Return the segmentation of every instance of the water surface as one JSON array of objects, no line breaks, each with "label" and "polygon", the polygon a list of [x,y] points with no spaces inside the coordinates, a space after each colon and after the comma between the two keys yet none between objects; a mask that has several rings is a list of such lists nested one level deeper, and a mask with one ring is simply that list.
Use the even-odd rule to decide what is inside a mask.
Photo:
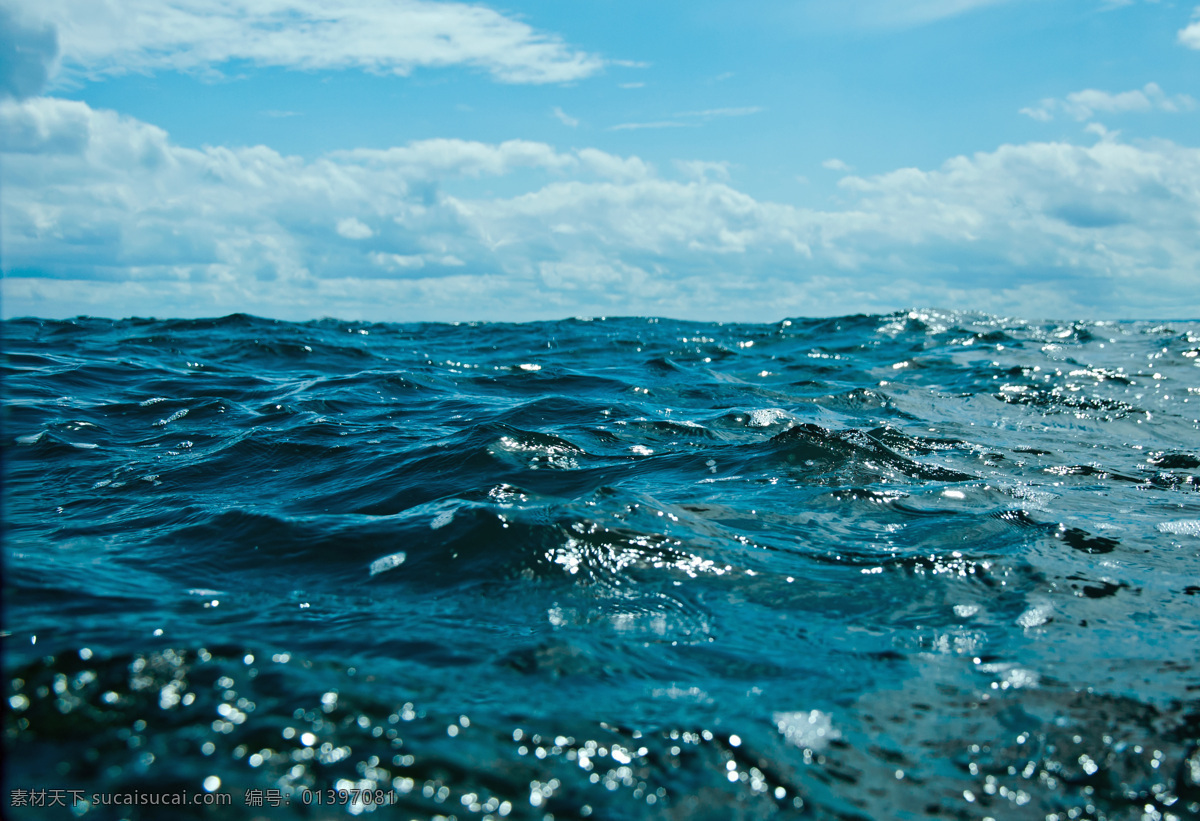
[{"label": "water surface", "polygon": [[[4,327],[6,789],[230,793],[233,807],[179,809],[180,817],[607,818],[1186,818],[1200,816],[1200,323],[1037,322],[933,311],[748,325],[624,318],[513,325],[285,323],[238,315],[212,320],[11,320]],[[82,803],[67,811],[9,806],[11,817],[157,818],[162,809]],[[315,792],[330,789],[377,789],[396,805],[313,806]],[[251,806],[276,789],[280,806]]]}]

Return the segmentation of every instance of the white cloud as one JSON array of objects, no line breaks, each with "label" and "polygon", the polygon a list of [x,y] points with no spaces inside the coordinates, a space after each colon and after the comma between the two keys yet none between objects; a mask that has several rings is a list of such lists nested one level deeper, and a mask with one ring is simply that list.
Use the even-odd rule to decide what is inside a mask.
[{"label": "white cloud", "polygon": [[1119,135],[1120,131],[1111,131],[1103,125],[1099,123],[1094,122],[1087,124],[1084,128],[1085,132],[1094,134],[1103,140],[1115,140]]},{"label": "white cloud", "polygon": [[1200,50],[1200,7],[1197,7],[1192,15],[1193,21],[1187,26],[1179,31],[1177,36],[1180,43],[1189,48]]},{"label": "white cloud", "polygon": [[1019,110],[1020,113],[1025,115],[1040,122],[1048,122],[1054,119],[1053,110],[1058,107],[1058,101],[1051,98],[1046,98],[1041,101],[1037,107],[1026,107]]},{"label": "white cloud", "polygon": [[653,168],[638,157],[623,158],[592,148],[577,150],[576,155],[584,167],[600,177],[613,180],[633,180],[644,179],[653,176]]},{"label": "white cloud", "polygon": [[561,122],[568,127],[574,128],[581,124],[579,120],[565,113],[561,108],[556,106],[552,110],[553,115]]},{"label": "white cloud", "polygon": [[[888,269],[897,277],[921,271],[929,282],[941,280],[951,287],[971,282],[1052,287],[1085,311],[1121,316],[1173,313],[1172,298],[1192,291],[1200,252],[1200,150],[1163,141],[1149,146],[1132,146],[1105,139],[1090,148],[1054,142],[1002,147],[993,152],[951,159],[936,171],[904,169],[868,179],[848,178],[841,185],[858,197],[857,207],[826,226],[824,236],[835,248],[847,250],[846,263],[860,268],[887,260]],[[1043,309],[1032,303],[1022,313]],[[854,236],[854,246],[841,240]]]},{"label": "white cloud", "polygon": [[347,239],[354,240],[368,239],[374,236],[374,231],[365,223],[354,217],[348,217],[338,221],[336,228],[338,234]]},{"label": "white cloud", "polygon": [[23,98],[39,93],[55,70],[58,58],[58,41],[54,27],[30,17],[23,9],[11,7],[6,3],[0,2],[0,98],[7,97]]},{"label": "white cloud", "polygon": [[327,157],[342,166],[371,168],[383,175],[389,175],[407,183],[418,180],[428,180],[451,176],[475,177],[503,175],[522,168],[564,169],[578,162],[573,156],[560,154],[546,144],[520,140],[511,140],[495,145],[457,139],[436,138],[387,149],[354,149],[331,152]]},{"label": "white cloud", "polygon": [[464,65],[482,69],[504,83],[542,83],[572,81],[594,74],[605,65],[601,58],[572,48],[555,35],[542,32],[481,5],[427,0],[123,0],[119,3],[102,0],[42,0],[26,9],[29,16],[56,30],[65,70],[88,77],[159,70],[212,71],[231,60],[306,70],[358,68],[381,73],[407,74],[416,68]]},{"label": "white cloud", "polygon": [[836,158],[831,158],[822,162],[823,167],[830,170],[842,172],[848,172],[852,170],[852,167],[840,159]]},{"label": "white cloud", "polygon": [[1173,113],[1195,109],[1196,101],[1187,94],[1167,95],[1156,83],[1150,82],[1140,89],[1117,93],[1091,89],[1071,93],[1063,100],[1051,98],[1043,99],[1037,107],[1022,108],[1021,113],[1043,122],[1053,120],[1056,111],[1060,111],[1080,121],[1089,119],[1098,112],[1108,113],[1143,112],[1155,110]]},{"label": "white cloud", "polygon": [[[1035,142],[952,159],[935,170],[903,169],[872,177],[845,177],[840,184],[846,205],[837,210],[813,210],[759,200],[729,185],[720,163],[679,163],[680,178],[667,178],[637,157],[619,157],[591,148],[562,152],[542,143],[429,140],[389,149],[334,152],[314,160],[287,157],[265,147],[183,149],[152,125],[65,99],[37,98],[0,103],[0,143],[6,175],[0,218],[4,256],[3,305],[7,314],[204,315],[246,311],[290,318],[335,315],[376,319],[527,319],[579,314],[661,314],[700,318],[771,320],[783,315],[844,313],[927,304],[1020,314],[1141,316],[1200,312],[1194,273],[1200,269],[1200,150],[1163,141],[1129,146],[1109,134],[1093,146]],[[468,195],[483,176],[503,176],[511,197]]]},{"label": "white cloud", "polygon": [[684,183],[656,178],[623,184],[573,181],[552,183],[535,191],[509,199],[464,203],[460,206],[487,235],[509,246],[533,245],[546,240],[546,227],[569,226],[553,241],[557,256],[593,253],[597,247],[607,246],[632,255],[645,254],[692,265],[700,254],[710,267],[712,254],[743,254],[751,248],[772,248],[803,257],[808,255],[807,241],[811,228],[796,210],[787,206],[760,202],[724,184],[704,181]]},{"label": "white cloud", "polygon": [[407,269],[420,269],[425,267],[425,259],[420,255],[406,255],[378,252],[372,252],[368,257],[373,263],[388,270]]},{"label": "white cloud", "polygon": [[705,181],[711,178],[726,182],[730,180],[730,162],[692,161],[676,160],[675,164],[685,176],[696,180]]}]

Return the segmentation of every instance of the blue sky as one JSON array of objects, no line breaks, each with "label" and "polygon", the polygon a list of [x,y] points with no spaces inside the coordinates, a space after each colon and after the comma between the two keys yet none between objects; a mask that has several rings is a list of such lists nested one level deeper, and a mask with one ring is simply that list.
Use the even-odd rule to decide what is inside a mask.
[{"label": "blue sky", "polygon": [[764,0],[751,6],[721,0],[468,3],[425,0],[0,0],[0,224],[4,315],[208,316],[240,311],[291,319],[327,316],[376,320],[517,320],[627,314],[752,321],[915,307],[959,308],[1032,317],[1175,317],[1200,315],[1200,5],[1143,0]]}]

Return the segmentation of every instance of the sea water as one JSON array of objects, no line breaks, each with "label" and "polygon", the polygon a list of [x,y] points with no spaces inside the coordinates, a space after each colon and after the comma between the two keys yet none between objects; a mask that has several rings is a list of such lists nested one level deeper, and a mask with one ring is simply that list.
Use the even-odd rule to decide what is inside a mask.
[{"label": "sea water", "polygon": [[[518,324],[366,324],[331,320],[294,324],[238,315],[212,320],[13,320],[4,323],[4,509],[5,815],[15,817],[688,819],[831,818],[1193,818],[1200,804],[1200,322],[1025,321],[969,313],[911,312],[754,325],[625,318]],[[195,803],[169,810],[150,804],[175,794]]]}]

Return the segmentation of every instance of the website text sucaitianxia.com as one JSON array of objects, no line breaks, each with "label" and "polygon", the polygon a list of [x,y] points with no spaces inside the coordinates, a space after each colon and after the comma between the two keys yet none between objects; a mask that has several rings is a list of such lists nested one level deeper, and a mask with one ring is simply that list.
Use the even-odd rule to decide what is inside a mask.
[{"label": "website text sucaitianxia.com", "polygon": [[63,807],[139,805],[158,806],[226,806],[232,804],[232,797],[229,793],[211,792],[145,792],[139,791],[117,792],[90,792],[86,790],[62,788],[30,789],[13,788],[9,790],[9,806],[14,807]]}]

